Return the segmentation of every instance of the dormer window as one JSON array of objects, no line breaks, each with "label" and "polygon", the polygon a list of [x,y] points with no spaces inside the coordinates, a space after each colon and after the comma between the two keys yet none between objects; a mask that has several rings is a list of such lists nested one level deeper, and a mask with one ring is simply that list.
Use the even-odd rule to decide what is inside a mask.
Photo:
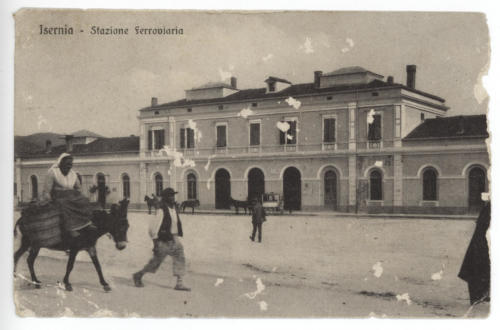
[{"label": "dormer window", "polygon": [[187,112],[192,112],[192,108],[187,108]]},{"label": "dormer window", "polygon": [[223,110],[223,105],[219,105],[218,108],[218,110]]},{"label": "dormer window", "polygon": [[252,102],[252,107],[257,107],[258,105],[258,103],[254,102],[253,104]]},{"label": "dormer window", "polygon": [[276,89],[276,82],[274,81],[272,81],[268,83],[268,86],[269,92],[274,92]]}]

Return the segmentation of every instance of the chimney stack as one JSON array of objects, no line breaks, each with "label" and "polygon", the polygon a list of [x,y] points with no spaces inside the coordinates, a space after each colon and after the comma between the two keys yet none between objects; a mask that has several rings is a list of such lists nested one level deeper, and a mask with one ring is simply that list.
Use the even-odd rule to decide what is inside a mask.
[{"label": "chimney stack", "polygon": [[231,77],[230,80],[230,84],[232,88],[237,89],[237,78],[235,77]]},{"label": "chimney stack", "polygon": [[158,101],[157,97],[152,97],[151,100],[151,106],[154,107],[158,105]]},{"label": "chimney stack", "polygon": [[407,76],[407,87],[414,89],[415,89],[416,77],[416,65],[408,65],[406,66]]},{"label": "chimney stack", "polygon": [[52,149],[52,144],[50,139],[47,139],[45,145],[46,149],[45,147],[46,153],[51,153]]},{"label": "chimney stack", "polygon": [[387,81],[388,84],[394,84],[394,77],[392,76],[388,76]]},{"label": "chimney stack", "polygon": [[320,88],[320,77],[321,77],[323,72],[321,71],[314,71],[314,87],[316,88]]},{"label": "chimney stack", "polygon": [[69,153],[73,151],[73,135],[67,135],[65,136],[66,146],[66,151]]}]

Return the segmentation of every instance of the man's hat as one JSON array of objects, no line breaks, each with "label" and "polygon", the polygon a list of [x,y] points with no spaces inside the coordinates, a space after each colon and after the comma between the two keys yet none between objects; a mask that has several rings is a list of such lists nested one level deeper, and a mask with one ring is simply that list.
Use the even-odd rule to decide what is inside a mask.
[{"label": "man's hat", "polygon": [[161,193],[161,197],[165,197],[170,196],[177,194],[177,192],[173,190],[173,189],[169,187],[169,188],[164,189]]}]

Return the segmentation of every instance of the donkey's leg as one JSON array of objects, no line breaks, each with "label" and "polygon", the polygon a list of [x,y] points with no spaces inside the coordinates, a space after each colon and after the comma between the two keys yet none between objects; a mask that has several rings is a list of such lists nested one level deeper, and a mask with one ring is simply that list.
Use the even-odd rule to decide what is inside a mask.
[{"label": "donkey's leg", "polygon": [[28,239],[23,236],[21,243],[21,245],[18,250],[14,253],[14,272],[15,274],[16,270],[17,263],[21,256],[29,249],[30,245]]},{"label": "donkey's leg", "polygon": [[36,258],[38,255],[40,248],[34,248],[33,246],[30,250],[29,255],[27,259],[27,261],[32,281],[35,282],[35,288],[40,288],[41,286],[41,282],[37,279],[34,268],[34,262]]},{"label": "donkey's leg", "polygon": [[72,291],[72,286],[69,281],[69,277],[71,272],[73,268],[77,253],[80,252],[76,249],[70,249],[68,263],[67,261],[67,266],[66,273],[64,277],[63,282],[65,286],[66,291]]},{"label": "donkey's leg", "polygon": [[111,288],[107,282],[105,280],[102,271],[97,255],[97,251],[95,246],[92,246],[87,250],[91,258],[96,270],[99,277],[100,284],[102,285],[104,290],[107,292],[111,291]]}]

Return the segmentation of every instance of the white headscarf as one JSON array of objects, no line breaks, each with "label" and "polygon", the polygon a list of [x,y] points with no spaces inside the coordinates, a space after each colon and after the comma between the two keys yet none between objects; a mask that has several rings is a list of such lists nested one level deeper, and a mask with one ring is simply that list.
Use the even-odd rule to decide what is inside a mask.
[{"label": "white headscarf", "polygon": [[75,172],[71,169],[69,172],[66,176],[62,174],[62,173],[59,168],[61,162],[64,158],[73,156],[68,153],[62,153],[59,157],[56,163],[52,165],[50,169],[54,174],[56,180],[61,186],[66,188],[69,189],[73,189],[74,186],[76,182],[77,177]]}]

